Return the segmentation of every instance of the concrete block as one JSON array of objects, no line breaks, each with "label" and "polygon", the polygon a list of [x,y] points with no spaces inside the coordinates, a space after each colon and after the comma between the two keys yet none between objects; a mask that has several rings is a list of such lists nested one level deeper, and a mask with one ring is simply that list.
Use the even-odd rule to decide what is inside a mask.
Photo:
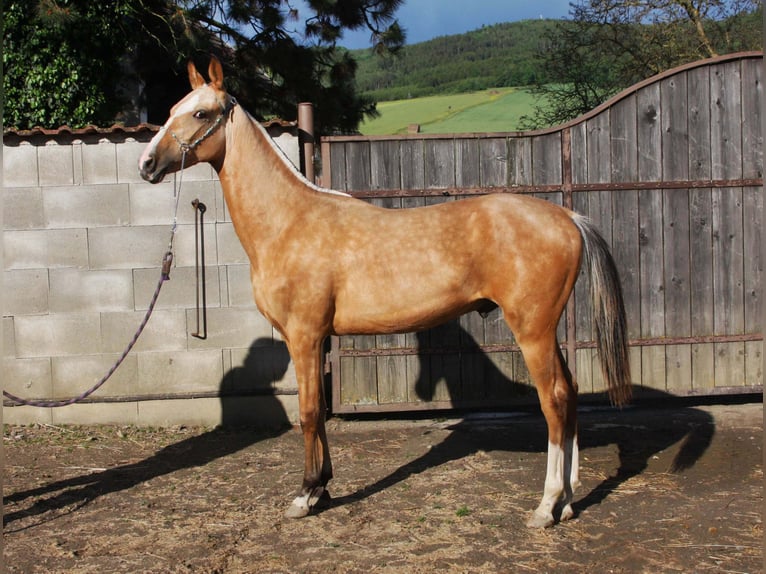
[{"label": "concrete block", "polygon": [[268,395],[264,396],[244,397],[226,397],[221,400],[221,420],[219,424],[232,427],[243,426],[277,430],[283,429],[287,432],[292,432],[291,427],[299,423],[299,408],[297,395]]},{"label": "concrete block", "polygon": [[137,392],[141,395],[211,391],[218,391],[220,386],[223,373],[221,351],[217,349],[159,353],[142,353],[138,355],[138,381]]},{"label": "concrete block", "polygon": [[[138,183],[130,185],[131,205],[131,223],[135,225],[165,225],[172,224],[176,200],[171,176],[164,182],[158,184]],[[207,207],[203,218],[206,223],[215,223],[217,216],[218,182],[210,180],[183,182],[178,204],[177,219],[180,224],[193,224],[195,220],[195,210],[192,206],[192,200],[197,199]]]},{"label": "concrete block", "polygon": [[39,177],[39,185],[44,186],[51,186],[74,185],[73,153],[73,147],[70,145],[60,145],[53,141],[49,141],[46,145],[38,147]]},{"label": "concrete block", "polygon": [[3,315],[30,315],[47,313],[49,309],[49,281],[47,269],[31,269],[27,270],[19,270],[5,271],[3,275],[4,288],[3,309]]},{"label": "concrete block", "polygon": [[245,426],[269,429],[283,429],[291,433],[290,427],[299,421],[297,395],[279,395],[260,397],[237,397],[220,400],[211,398],[180,400],[154,401],[144,401],[138,404],[138,424],[142,426],[170,427],[177,425],[212,427],[220,425],[227,426]]},{"label": "concrete block", "polygon": [[43,201],[46,227],[53,228],[91,228],[103,226],[116,226],[127,225],[130,220],[129,194],[127,185],[118,185],[94,185],[45,188],[43,192]]},{"label": "concrete block", "polygon": [[[116,354],[100,355],[85,355],[62,357],[55,357],[51,358],[52,372],[52,385],[55,397],[64,398],[75,397],[89,389],[101,380],[117,361],[120,355]],[[124,360],[119,367],[100,388],[90,396],[94,397],[104,396],[113,397],[134,395],[138,378],[137,355],[131,353]]]},{"label": "concrete block", "polygon": [[4,390],[21,398],[47,399],[53,397],[53,392],[51,370],[51,363],[49,358],[42,358],[22,359],[5,357],[2,362],[3,368],[2,386]]},{"label": "concrete block", "polygon": [[170,227],[148,226],[140,227],[106,227],[90,229],[88,234],[89,248],[89,263],[91,269],[122,269],[155,268],[160,267],[167,248],[170,235]]},{"label": "concrete block", "polygon": [[137,422],[138,426],[159,427],[170,427],[179,425],[209,427],[214,427],[219,425],[221,421],[221,406],[218,398],[201,398],[199,399],[143,401],[138,404],[138,415]]},{"label": "concrete block", "polygon": [[88,266],[87,239],[87,231],[83,229],[66,229],[62,230],[5,231],[3,235],[4,261],[5,269],[59,268],[63,267],[84,268]]},{"label": "concrete block", "polygon": [[9,146],[3,145],[3,151],[2,155],[3,165],[3,186],[7,188],[12,187],[22,187],[35,186],[39,185],[37,148],[38,147],[22,141],[18,146]]},{"label": "concrete block", "polygon": [[[257,339],[273,340],[273,330],[270,324],[256,309],[234,308],[220,308],[216,309],[208,309],[208,338],[204,340],[190,338],[189,343],[189,349],[220,348],[249,348],[253,341]],[[193,327],[196,323],[194,310],[187,310],[187,324]]]},{"label": "concrete block", "polygon": [[226,372],[222,387],[229,391],[240,391],[245,392],[257,389],[266,389],[297,390],[294,367],[285,344],[281,342],[271,343],[264,345],[260,343],[264,341],[255,341],[248,349],[231,349],[231,367]]},{"label": "concrete block", "polygon": [[227,265],[225,271],[227,276],[228,296],[229,306],[236,307],[255,307],[252,283],[250,273],[250,265]]},{"label": "concrete block", "polygon": [[[132,352],[157,351],[168,351],[185,350],[187,346],[187,331],[185,314],[183,310],[155,310]],[[102,313],[101,318],[101,326],[102,334],[101,353],[121,353],[132,339],[145,315],[145,311],[131,313]]]},{"label": "concrete block", "polygon": [[16,355],[14,329],[14,317],[2,317],[2,357],[15,357]]},{"label": "concrete block", "polygon": [[130,214],[130,224],[135,226],[154,225],[172,225],[175,202],[172,181],[166,181],[157,184],[139,183],[130,183],[129,188]]},{"label": "concrete block", "polygon": [[[196,276],[195,269],[190,267],[179,267],[171,269],[170,280],[164,283],[155,308],[159,309],[180,308],[184,309],[196,307]],[[134,271],[135,310],[146,310],[157,287],[160,277],[160,268],[154,269],[138,269]],[[205,280],[207,308],[220,307],[220,295],[218,267],[207,267]]]},{"label": "concrete block", "polygon": [[48,242],[48,268],[54,268],[72,267],[75,268],[88,268],[88,233],[86,229],[78,228],[55,230],[47,230],[45,232]]},{"label": "concrete block", "polygon": [[64,355],[70,355],[91,354],[99,351],[101,344],[101,330],[99,313],[89,313],[87,314],[61,314],[34,316],[18,316],[14,318],[16,349],[17,356],[22,358],[45,357]]},{"label": "concrete block", "polygon": [[245,263],[249,264],[249,259],[231,223],[218,223],[216,226],[216,232],[218,251],[218,265],[228,265]]},{"label": "concrete block", "polygon": [[138,410],[137,403],[130,402],[128,403],[100,403],[86,404],[88,403],[70,405],[62,408],[51,409],[52,424],[59,425],[136,425],[138,420]]},{"label": "concrete block", "polygon": [[[179,266],[192,267],[195,265],[195,255],[196,245],[194,225],[184,224],[178,226],[175,239],[175,264]],[[215,223],[204,223],[203,237],[205,248],[205,261],[208,266],[218,264],[218,240],[216,234]]]},{"label": "concrete block", "polygon": [[[2,190],[4,203],[3,210],[3,230],[43,229],[45,225],[41,188],[33,187],[7,187]],[[4,147],[4,151],[8,149]]]},{"label": "concrete block", "polygon": [[139,174],[138,161],[147,144],[146,142],[141,142],[129,139],[116,146],[117,181],[121,183],[130,183],[143,181]]},{"label": "concrete block", "polygon": [[50,270],[50,308],[52,312],[57,313],[124,311],[134,311],[133,277],[131,270],[108,270],[102,271],[70,269]]},{"label": "concrete block", "polygon": [[88,143],[81,144],[82,166],[82,175],[84,184],[112,184],[117,183],[117,145],[105,138],[96,143],[92,144]]},{"label": "concrete block", "polygon": [[2,413],[3,415],[3,423],[7,425],[19,425],[46,424],[53,424],[51,413],[55,409],[34,407],[28,406],[16,406],[14,407],[3,407]]}]

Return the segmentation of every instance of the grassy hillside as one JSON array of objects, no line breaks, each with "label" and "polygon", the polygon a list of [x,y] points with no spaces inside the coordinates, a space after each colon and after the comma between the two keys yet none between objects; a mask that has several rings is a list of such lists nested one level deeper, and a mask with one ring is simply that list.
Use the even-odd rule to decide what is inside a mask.
[{"label": "grassy hillside", "polygon": [[483,27],[464,34],[439,37],[426,42],[405,46],[400,57],[374,57],[370,49],[351,51],[358,64],[356,78],[358,91],[373,98],[378,102],[482,90],[493,88],[531,85],[538,79],[539,67],[535,58],[546,43],[545,34],[556,25],[556,20],[528,20]]},{"label": "grassy hillside", "polygon": [[377,105],[382,117],[363,123],[359,129],[363,135],[385,135],[406,133],[410,124],[420,124],[420,133],[457,133],[518,131],[520,116],[531,113],[535,100],[526,90],[515,88],[499,88],[468,93],[381,102]]}]

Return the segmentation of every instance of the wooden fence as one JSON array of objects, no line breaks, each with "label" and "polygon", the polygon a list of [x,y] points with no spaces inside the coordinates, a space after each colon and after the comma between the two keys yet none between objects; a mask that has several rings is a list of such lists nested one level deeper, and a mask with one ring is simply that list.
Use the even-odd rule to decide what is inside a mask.
[{"label": "wooden fence", "polygon": [[[323,184],[389,208],[403,208],[455,200],[488,192],[529,193],[569,207],[594,219],[610,244],[622,278],[628,316],[633,382],[638,387],[681,396],[758,392],[762,390],[761,279],[760,230],[763,199],[762,108],[762,53],[742,53],[699,62],[666,72],[634,86],[588,114],[562,126],[537,132],[377,137],[327,137],[322,140]],[[483,320],[476,312],[428,332],[401,335],[333,337],[328,357],[334,412],[391,411],[522,404],[536,399],[517,346],[498,309]],[[588,317],[587,279],[582,275],[559,327],[562,349],[586,399],[602,400],[604,391]]]}]

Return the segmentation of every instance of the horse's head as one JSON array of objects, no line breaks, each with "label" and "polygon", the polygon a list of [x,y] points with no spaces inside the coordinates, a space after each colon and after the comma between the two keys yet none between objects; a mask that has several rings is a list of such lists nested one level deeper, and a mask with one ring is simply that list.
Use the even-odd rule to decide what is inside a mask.
[{"label": "horse's head", "polygon": [[139,170],[143,179],[152,183],[160,182],[164,175],[179,170],[182,166],[187,167],[200,162],[209,162],[215,166],[222,162],[225,151],[225,131],[223,127],[236,101],[224,91],[222,65],[214,56],[210,61],[208,73],[211,82],[207,83],[191,61],[188,65],[188,72],[192,91],[171,109],[170,117],[146,147],[139,160]]}]

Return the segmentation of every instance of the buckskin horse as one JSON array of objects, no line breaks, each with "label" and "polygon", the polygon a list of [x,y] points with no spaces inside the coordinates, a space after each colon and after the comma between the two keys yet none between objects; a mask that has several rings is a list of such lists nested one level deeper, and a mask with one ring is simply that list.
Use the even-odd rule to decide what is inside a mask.
[{"label": "buckskin horse", "polygon": [[579,473],[576,413],[577,386],[563,360],[556,334],[557,324],[583,265],[589,270],[595,338],[610,399],[619,406],[631,398],[625,314],[617,270],[605,242],[587,218],[555,204],[521,194],[487,194],[460,201],[407,209],[386,209],[310,183],[292,165],[260,125],[224,90],[222,64],[213,57],[208,68],[209,84],[190,61],[188,71],[192,91],[171,109],[170,117],[146,147],[138,162],[142,178],[156,184],[167,174],[200,162],[209,162],[217,172],[236,233],[249,258],[256,306],[284,338],[294,363],[299,390],[300,423],[305,445],[305,466],[301,489],[284,514],[294,519],[308,515],[323,495],[333,474],[325,427],[326,406],[323,391],[321,348],[327,335],[402,333],[423,330],[470,312],[499,306],[518,343],[535,386],[547,424],[548,438],[547,469],[542,500],[527,523],[531,528],[554,525],[554,506],[561,510],[561,521],[574,516],[571,504]]}]

